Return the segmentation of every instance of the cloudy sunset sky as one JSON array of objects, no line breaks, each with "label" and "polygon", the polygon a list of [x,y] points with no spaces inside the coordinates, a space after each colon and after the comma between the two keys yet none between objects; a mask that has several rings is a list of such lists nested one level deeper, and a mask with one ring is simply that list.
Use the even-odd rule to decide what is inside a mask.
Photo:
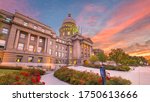
[{"label": "cloudy sunset sky", "polygon": [[15,12],[15,10],[26,15],[36,19],[37,20],[52,27],[58,35],[58,31],[64,19],[67,15],[69,13],[71,13],[77,24],[82,30],[83,35],[89,37],[93,40],[95,48],[99,48],[104,50],[107,52],[114,48],[123,48],[124,50],[132,55],[145,56],[150,56],[150,0],[0,0],[0,9],[3,9],[13,13]]}]

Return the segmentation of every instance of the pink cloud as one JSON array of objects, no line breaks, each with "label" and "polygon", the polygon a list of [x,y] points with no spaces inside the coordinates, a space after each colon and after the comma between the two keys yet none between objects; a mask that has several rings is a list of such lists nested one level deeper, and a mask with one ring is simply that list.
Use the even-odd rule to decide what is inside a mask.
[{"label": "pink cloud", "polygon": [[3,9],[13,13],[16,11],[17,11],[24,14],[28,16],[30,16],[34,18],[38,18],[38,17],[40,13],[37,11],[33,10],[29,3],[28,4],[27,0],[1,0],[0,3],[0,9]]},{"label": "pink cloud", "polygon": [[99,22],[96,22],[99,20],[99,16],[96,14],[100,14],[104,12],[106,8],[104,6],[93,4],[88,4],[86,5],[85,5],[79,14],[76,19],[78,25],[80,25],[83,29],[83,33],[88,34],[94,33],[93,32],[96,28],[97,30],[97,26],[99,25]]},{"label": "pink cloud", "polygon": [[[129,4],[129,3],[124,5],[120,5],[120,7],[117,7],[119,8],[112,13],[114,13],[111,19],[107,21],[106,26],[104,26],[102,30],[94,36],[93,37],[92,39],[95,43],[100,44],[102,44],[101,43],[105,45],[105,43],[111,43],[111,47],[107,46],[101,48],[103,48],[107,50],[114,47],[119,44],[121,47],[128,43],[129,39],[130,39],[132,43],[133,38],[134,39],[131,34],[126,34],[120,35],[124,43],[120,44],[122,43],[115,42],[113,40],[116,36],[117,35],[124,30],[135,24],[136,24],[137,21],[139,21],[145,17],[150,14],[150,0],[143,0],[145,1],[139,0],[135,0],[137,1],[133,3],[133,2]],[[136,30],[134,31],[138,34],[140,32],[138,28],[136,32]],[[147,34],[145,33],[141,35],[143,36],[147,36]],[[100,45],[95,45],[98,47],[102,47]],[[142,28],[143,32],[144,32],[145,28]],[[140,39],[140,35],[136,37],[139,37]],[[131,36],[132,40],[130,38]],[[120,40],[118,40],[119,42],[120,42]],[[117,38],[119,39],[119,37]],[[127,35],[129,36],[126,36]],[[135,38],[135,35],[134,36]],[[124,39],[125,38],[127,39]],[[115,44],[116,43],[118,44]]]}]

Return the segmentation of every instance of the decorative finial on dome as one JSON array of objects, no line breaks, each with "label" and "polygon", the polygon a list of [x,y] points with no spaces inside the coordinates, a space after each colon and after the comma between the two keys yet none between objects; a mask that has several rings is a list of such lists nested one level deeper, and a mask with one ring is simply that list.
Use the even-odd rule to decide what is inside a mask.
[{"label": "decorative finial on dome", "polygon": [[68,17],[71,17],[71,14],[69,12]]}]

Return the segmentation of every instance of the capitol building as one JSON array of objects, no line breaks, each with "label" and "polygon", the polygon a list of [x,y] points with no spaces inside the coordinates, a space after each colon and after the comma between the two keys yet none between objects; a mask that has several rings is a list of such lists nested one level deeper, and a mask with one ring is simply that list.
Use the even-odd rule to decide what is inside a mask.
[{"label": "capitol building", "polygon": [[18,12],[16,12],[13,14],[9,12],[2,10],[0,10],[0,15],[4,17],[0,19],[1,24],[0,31],[0,64],[3,65],[10,65],[27,66],[48,67],[52,67],[57,64],[72,65],[79,65],[83,64],[85,60],[89,59],[90,55],[91,57],[93,47],[93,43],[91,39],[83,36],[80,32],[77,26],[75,21],[69,13],[62,23],[62,24],[59,30],[59,36],[57,36],[55,32],[51,27],[44,24],[34,19],[24,15]]}]

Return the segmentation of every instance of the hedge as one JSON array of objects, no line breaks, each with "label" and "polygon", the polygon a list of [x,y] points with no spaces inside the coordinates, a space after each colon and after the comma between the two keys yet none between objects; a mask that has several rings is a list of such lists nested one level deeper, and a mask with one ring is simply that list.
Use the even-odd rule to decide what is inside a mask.
[{"label": "hedge", "polygon": [[[56,71],[55,70],[54,76],[61,80],[66,82],[70,84],[77,85],[100,85],[102,84],[102,80],[98,73],[97,74],[90,72],[85,72],[87,71],[82,72],[67,68],[68,67],[63,67],[61,68]],[[108,80],[106,81],[107,85],[129,85],[132,83],[128,80],[124,79],[120,77],[112,77],[109,79],[110,78],[105,78]]]},{"label": "hedge", "polygon": [[4,69],[17,70],[22,70],[22,67],[20,66],[1,66],[0,64],[0,69]]},{"label": "hedge", "polygon": [[[115,66],[109,65],[105,65],[105,69],[107,70],[111,70],[124,71],[129,71],[131,68],[128,66],[123,65]],[[83,66],[87,67],[96,68],[100,68],[100,65],[88,64],[84,65]]]}]

